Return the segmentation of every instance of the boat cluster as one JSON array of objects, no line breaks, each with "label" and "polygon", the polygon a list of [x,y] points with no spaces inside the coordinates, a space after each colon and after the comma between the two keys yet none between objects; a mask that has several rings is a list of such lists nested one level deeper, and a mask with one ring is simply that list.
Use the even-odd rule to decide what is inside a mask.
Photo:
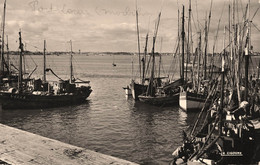
[{"label": "boat cluster", "polygon": [[[187,28],[188,32],[185,31],[185,11],[183,5],[182,20],[182,27],[180,32],[178,32],[178,45],[182,46],[181,48],[177,47],[176,54],[180,55],[177,64],[181,63],[176,71],[180,73],[180,78],[176,80],[171,80],[168,75],[166,83],[161,83],[165,78],[155,76],[155,61],[154,45],[157,33],[159,22],[157,24],[153,39],[153,46],[150,58],[146,65],[146,47],[140,66],[140,81],[132,79],[128,88],[124,88],[129,95],[130,92],[135,100],[154,105],[166,106],[167,105],[179,105],[180,108],[188,113],[195,110],[199,112],[195,122],[189,129],[183,131],[182,145],[173,152],[173,160],[171,164],[248,164],[259,162],[260,148],[260,143],[258,139],[260,132],[260,85],[259,68],[256,76],[252,60],[257,58],[253,56],[254,53],[250,35],[252,19],[249,15],[250,11],[250,3],[247,4],[243,17],[229,22],[229,27],[224,26],[223,43],[223,49],[221,53],[215,53],[216,40],[213,46],[213,53],[209,56],[208,49],[208,38],[210,23],[212,3],[208,17],[205,21],[204,35],[201,30],[197,33],[198,39],[198,44],[193,52],[193,45],[191,29],[191,2],[190,0],[189,13],[189,18]],[[236,15],[238,1],[232,4],[233,19],[240,15]],[[144,66],[151,66],[150,75],[145,77],[148,67]],[[229,5],[229,20],[231,20],[231,5]],[[220,17],[216,36],[218,35],[221,19]],[[205,39],[203,44],[202,38],[203,34]],[[159,62],[159,74],[161,64]],[[243,20],[241,23],[237,20]]]},{"label": "boat cluster", "polygon": [[[70,80],[64,80],[57,76],[51,68],[46,68],[45,44],[44,40],[43,63],[43,78],[39,79],[31,78],[31,76],[37,67],[33,70],[33,72],[26,77],[25,71],[23,68],[24,65],[23,60],[24,56],[23,45],[21,36],[21,32],[19,32],[20,49],[19,56],[19,68],[12,67],[9,56],[5,54],[2,49],[1,60],[0,87],[0,104],[3,109],[19,109],[46,108],[53,107],[76,104],[84,102],[89,95],[92,91],[88,81],[83,81],[80,79],[75,79],[73,72],[73,67],[72,58],[73,54],[71,49],[70,60],[71,58],[70,67]],[[47,81],[46,76],[46,72],[50,72],[60,80],[58,81]],[[2,48],[5,43],[2,43]]]}]

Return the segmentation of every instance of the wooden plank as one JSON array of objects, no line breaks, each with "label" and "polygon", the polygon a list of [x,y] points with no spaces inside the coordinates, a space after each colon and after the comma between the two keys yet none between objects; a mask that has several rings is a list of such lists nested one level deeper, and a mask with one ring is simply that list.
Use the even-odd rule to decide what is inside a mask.
[{"label": "wooden plank", "polygon": [[1,124],[0,125],[0,130],[1,134],[0,139],[0,160],[1,160],[13,165],[24,165],[22,164],[31,165],[39,164],[58,165],[60,164],[65,165],[79,164],[90,165],[108,164],[119,165],[134,165],[137,163],[134,163],[114,157],[99,153],[79,147],[68,144],[55,140],[44,137],[31,133]]}]

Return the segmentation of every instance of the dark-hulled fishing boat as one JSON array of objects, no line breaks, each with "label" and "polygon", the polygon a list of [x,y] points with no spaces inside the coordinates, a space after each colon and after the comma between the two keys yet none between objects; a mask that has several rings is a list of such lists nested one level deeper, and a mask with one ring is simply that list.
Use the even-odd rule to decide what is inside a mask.
[{"label": "dark-hulled fishing boat", "polygon": [[[20,51],[19,70],[18,79],[1,79],[0,96],[0,103],[3,109],[24,109],[45,108],[62,106],[83,103],[92,91],[91,87],[89,85],[89,81],[83,81],[79,79],[76,80],[73,75],[72,56],[72,49],[71,51],[70,80],[63,80],[56,75],[50,68],[46,68],[45,55],[45,40],[44,43],[44,57],[43,80],[39,79],[25,78],[24,77],[22,69],[23,47],[21,35],[21,32],[19,32],[19,37],[20,45],[19,47]],[[58,82],[50,82],[46,81],[46,71],[51,71],[54,75],[60,79]]]},{"label": "dark-hulled fishing boat", "polygon": [[147,86],[149,86],[142,83],[141,84],[136,82],[135,80],[132,80],[130,85],[132,96],[134,99],[135,100],[139,100],[139,97],[138,96],[144,93],[147,89]]},{"label": "dark-hulled fishing boat", "polygon": [[147,89],[148,84],[145,84],[145,80],[146,66],[146,60],[147,50],[148,38],[148,34],[147,32],[145,45],[144,52],[142,59],[141,60],[140,43],[139,31],[138,20],[138,11],[136,8],[136,23],[137,31],[138,49],[138,59],[139,67],[138,69],[140,78],[139,82],[133,78],[133,69],[134,71],[133,64],[133,60],[132,63],[132,79],[129,86],[130,86],[132,96],[135,101],[137,101],[139,100],[138,96],[145,92]]},{"label": "dark-hulled fishing boat", "polygon": [[138,96],[140,101],[150,104],[155,105],[168,105],[166,106],[178,104],[179,100],[180,90],[180,86],[183,86],[185,80],[184,79],[184,40],[185,36],[184,27],[184,12],[183,14],[183,18],[182,39],[182,54],[180,78],[172,82],[166,81],[166,83],[162,83],[162,80],[167,77],[155,77],[155,53],[154,51],[156,38],[159,24],[160,18],[161,13],[160,12],[158,22],[156,27],[153,39],[153,44],[151,56],[152,56],[152,62],[151,75],[149,80],[149,84],[147,88],[146,92],[141,95]]}]

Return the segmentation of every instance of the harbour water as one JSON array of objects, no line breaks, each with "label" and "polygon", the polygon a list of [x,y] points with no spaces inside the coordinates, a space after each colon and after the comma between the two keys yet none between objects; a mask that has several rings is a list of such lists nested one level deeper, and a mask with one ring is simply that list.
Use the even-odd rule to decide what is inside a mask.
[{"label": "harbour water", "polygon": [[[129,84],[132,76],[132,56],[128,55],[120,55],[114,56],[114,61],[118,66],[112,67],[113,57],[109,55],[75,55],[74,71],[78,74],[74,76],[84,80],[89,80],[93,90],[87,102],[81,105],[48,109],[18,110],[2,110],[0,113],[0,122],[4,124],[67,143],[124,159],[141,164],[168,164],[172,158],[171,154],[178,146],[182,144],[182,131],[190,126],[196,118],[197,114],[193,113],[187,114],[179,109],[178,104],[174,107],[157,107],[144,104],[139,102],[135,102],[131,97],[126,97],[122,88]],[[51,55],[47,57],[47,67],[51,67],[57,75],[64,79],[68,79],[69,67],[69,59],[67,55],[56,56]],[[40,77],[41,74],[42,56],[33,56],[32,58],[38,66],[38,69],[34,75]],[[173,57],[171,56],[163,56],[164,67],[166,71],[170,67]],[[134,61],[135,75],[137,71],[137,63]],[[33,62],[28,62],[29,67],[33,68]],[[137,56],[133,59],[137,62]],[[49,76],[53,80],[53,76]]]}]

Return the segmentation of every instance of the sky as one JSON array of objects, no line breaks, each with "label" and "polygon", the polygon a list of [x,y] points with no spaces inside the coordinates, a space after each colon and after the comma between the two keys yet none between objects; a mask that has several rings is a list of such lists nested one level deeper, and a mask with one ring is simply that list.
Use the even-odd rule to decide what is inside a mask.
[{"label": "sky", "polygon": [[[183,4],[185,7],[185,15],[187,24],[188,10],[188,0],[18,0],[7,0],[6,13],[5,35],[8,35],[9,50],[18,50],[18,33],[20,29],[22,33],[22,39],[26,46],[26,50],[35,51],[42,51],[44,40],[46,40],[46,45],[47,51],[70,51],[69,41],[72,40],[73,46],[73,51],[90,52],[138,52],[137,38],[136,17],[135,12],[137,7],[139,14],[138,20],[139,24],[141,51],[143,51],[145,43],[145,37],[148,32],[149,40],[148,50],[151,51],[152,43],[152,36],[154,35],[155,25],[160,11],[161,17],[158,32],[157,40],[155,49],[159,52],[175,52],[176,42],[178,34],[178,8],[181,12]],[[228,26],[228,5],[231,0],[212,0],[212,13],[210,25],[209,40],[209,51],[212,51],[214,37],[218,30],[218,22],[220,18],[219,35],[216,45],[218,52],[222,49],[223,32],[224,26]],[[203,26],[207,15],[209,14],[211,4],[211,0],[192,0],[192,30],[194,43],[197,43],[198,21]],[[260,52],[260,35],[259,31],[260,27],[260,9],[252,20],[254,24],[252,27],[252,43],[254,50]],[[260,0],[250,0],[250,15],[253,16],[255,12],[260,6]],[[245,9],[246,4],[249,0],[235,0],[237,3],[240,19]],[[3,13],[4,0],[0,0],[0,12]]]}]

